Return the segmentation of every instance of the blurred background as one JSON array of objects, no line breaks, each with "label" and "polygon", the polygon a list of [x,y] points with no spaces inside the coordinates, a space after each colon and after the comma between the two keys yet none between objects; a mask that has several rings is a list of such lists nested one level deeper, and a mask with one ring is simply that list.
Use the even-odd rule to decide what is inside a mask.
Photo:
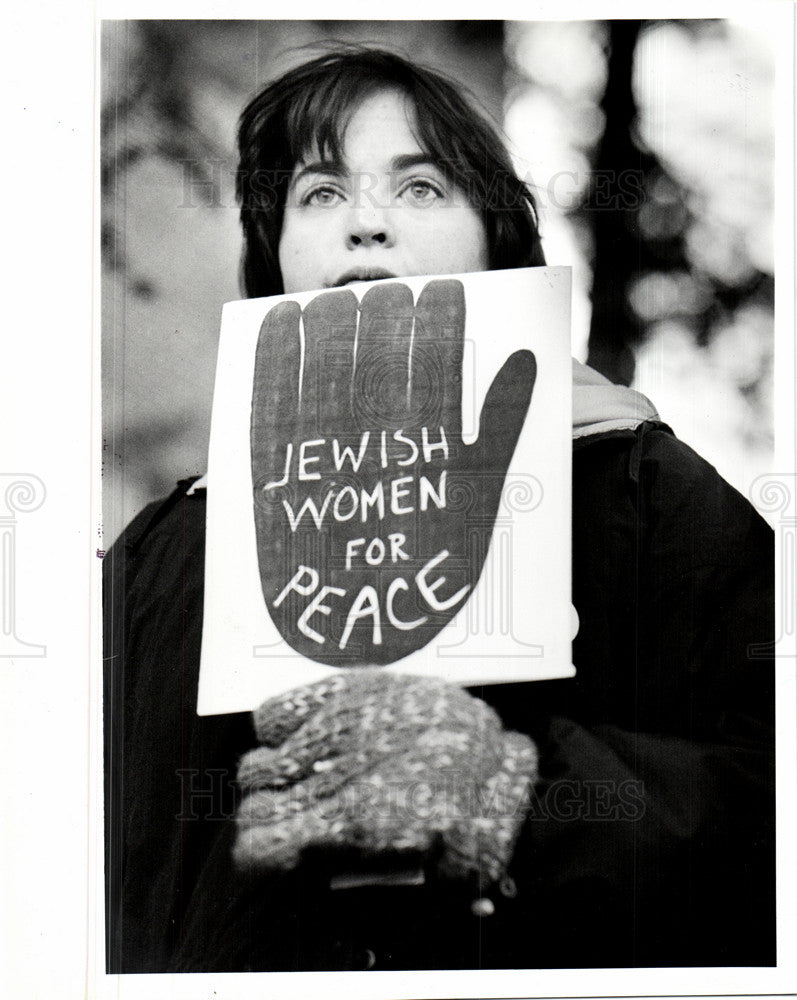
[{"label": "blurred background", "polygon": [[103,23],[101,122],[102,248],[103,527],[105,548],[148,501],[167,495],[178,479],[205,471],[217,339],[222,304],[241,297],[237,280],[240,245],[234,190],[236,120],[243,106],[265,82],[318,52],[305,46],[338,40],[380,44],[440,69],[465,84],[506,135],[519,172],[536,191],[547,262],[574,267],[573,353],[614,380],[646,392],[672,429],[746,496],[755,477],[772,470],[774,64],[767,36],[751,22],[702,20],[550,22],[458,21],[107,21]]}]

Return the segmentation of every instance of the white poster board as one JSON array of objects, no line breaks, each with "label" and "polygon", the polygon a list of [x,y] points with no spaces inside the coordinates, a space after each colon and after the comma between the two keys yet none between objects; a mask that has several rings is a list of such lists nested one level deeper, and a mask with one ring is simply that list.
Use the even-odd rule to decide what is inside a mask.
[{"label": "white poster board", "polygon": [[[338,671],[372,664],[467,685],[572,677],[571,645],[576,619],[571,603],[571,429],[570,268],[547,267],[429,278],[423,277],[358,283],[344,289],[230,302],[223,311],[210,440],[204,622],[198,704],[199,715],[251,710],[267,698]],[[519,435],[506,470],[501,469],[504,431],[514,424]],[[491,397],[487,392],[512,354],[512,367]],[[478,434],[483,407],[493,422]]]}]

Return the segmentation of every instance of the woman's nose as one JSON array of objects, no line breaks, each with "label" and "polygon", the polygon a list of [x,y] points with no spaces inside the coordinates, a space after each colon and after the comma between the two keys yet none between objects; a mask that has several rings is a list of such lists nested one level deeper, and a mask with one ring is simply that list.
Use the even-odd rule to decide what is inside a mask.
[{"label": "woman's nose", "polygon": [[347,243],[350,249],[359,247],[382,246],[388,247],[393,245],[395,241],[395,235],[387,209],[380,207],[372,202],[354,207],[348,224]]}]

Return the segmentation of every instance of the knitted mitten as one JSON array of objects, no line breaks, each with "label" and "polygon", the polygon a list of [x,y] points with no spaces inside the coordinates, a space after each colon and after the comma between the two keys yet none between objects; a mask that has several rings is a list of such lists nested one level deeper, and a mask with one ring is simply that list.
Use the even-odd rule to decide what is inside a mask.
[{"label": "knitted mitten", "polygon": [[482,889],[504,876],[528,803],[528,793],[537,776],[537,749],[528,737],[504,730],[494,710],[462,689],[438,680],[369,669],[343,672],[264,703],[253,715],[260,747],[247,753],[239,764],[238,781],[244,793],[236,818],[238,830],[233,856],[240,866],[261,869],[295,868],[307,847],[355,849],[364,859],[392,853],[436,854],[438,874],[456,878],[476,876]]}]

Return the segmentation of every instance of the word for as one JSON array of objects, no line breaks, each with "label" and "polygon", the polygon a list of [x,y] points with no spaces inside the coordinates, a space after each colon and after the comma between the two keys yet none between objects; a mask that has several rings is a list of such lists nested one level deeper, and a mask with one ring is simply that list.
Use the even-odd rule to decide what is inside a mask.
[{"label": "word for", "polygon": [[[370,541],[365,549],[364,556],[366,563],[370,566],[379,566],[384,560],[387,552],[386,547],[381,538],[375,537]],[[390,551],[390,560],[393,564],[400,560],[407,560],[411,557],[403,549],[407,537],[402,533],[395,532],[388,535]],[[346,546],[346,571],[350,570],[353,558],[359,555],[359,551],[364,547],[366,542],[365,538],[348,539]]]}]

